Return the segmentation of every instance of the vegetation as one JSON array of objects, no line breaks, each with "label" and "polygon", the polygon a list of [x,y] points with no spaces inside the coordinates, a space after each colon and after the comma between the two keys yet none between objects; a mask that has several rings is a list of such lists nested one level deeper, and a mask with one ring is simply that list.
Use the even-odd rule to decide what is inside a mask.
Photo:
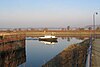
[{"label": "vegetation", "polygon": [[85,67],[86,63],[87,53],[88,46],[89,44],[89,40],[87,40],[83,41],[83,42],[78,44],[74,44],[65,49],[59,54],[52,59],[42,66],[43,67]]}]

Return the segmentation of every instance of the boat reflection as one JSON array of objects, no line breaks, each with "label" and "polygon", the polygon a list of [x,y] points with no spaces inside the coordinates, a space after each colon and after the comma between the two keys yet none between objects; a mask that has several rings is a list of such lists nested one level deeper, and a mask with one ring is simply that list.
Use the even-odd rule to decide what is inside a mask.
[{"label": "boat reflection", "polygon": [[23,40],[21,41],[11,43],[1,44],[0,47],[0,67],[16,67],[25,62],[26,62],[26,58],[25,49],[25,41]]},{"label": "boat reflection", "polygon": [[57,39],[56,41],[47,41],[39,40],[40,42],[45,44],[48,45],[54,45],[58,43]]}]

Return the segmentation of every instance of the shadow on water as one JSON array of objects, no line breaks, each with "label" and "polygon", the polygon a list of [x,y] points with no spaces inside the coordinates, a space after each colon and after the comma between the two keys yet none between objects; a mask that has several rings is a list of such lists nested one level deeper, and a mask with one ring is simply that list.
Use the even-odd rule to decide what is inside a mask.
[{"label": "shadow on water", "polygon": [[49,41],[39,40],[40,42],[45,44],[48,45],[54,45],[58,43],[58,41]]},{"label": "shadow on water", "polygon": [[82,42],[77,44],[74,44],[65,49],[60,53],[53,58],[49,61],[43,65],[41,66],[44,67],[85,67],[86,63],[87,52],[89,41],[90,40],[86,40]]},{"label": "shadow on water", "polygon": [[25,49],[25,40],[21,40],[21,41],[11,43],[1,44],[0,47],[0,67],[16,67],[25,62],[26,62],[26,58]]}]

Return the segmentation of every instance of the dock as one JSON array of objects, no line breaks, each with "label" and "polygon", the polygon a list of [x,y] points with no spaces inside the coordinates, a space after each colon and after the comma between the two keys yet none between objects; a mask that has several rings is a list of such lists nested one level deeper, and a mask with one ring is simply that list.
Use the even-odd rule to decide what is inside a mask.
[{"label": "dock", "polygon": [[95,39],[94,43],[93,41],[92,54],[92,67],[100,67],[100,39]]}]

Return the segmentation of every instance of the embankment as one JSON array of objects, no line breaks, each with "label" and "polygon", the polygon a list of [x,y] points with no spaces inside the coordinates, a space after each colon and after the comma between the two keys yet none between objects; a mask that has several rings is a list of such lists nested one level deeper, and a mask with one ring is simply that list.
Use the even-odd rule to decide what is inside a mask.
[{"label": "embankment", "polygon": [[89,44],[89,39],[85,40],[83,42],[76,44],[74,44],[70,46],[69,47],[64,49],[62,52],[57,55],[52,59],[43,65],[42,67],[85,67],[87,55],[87,51]]}]

